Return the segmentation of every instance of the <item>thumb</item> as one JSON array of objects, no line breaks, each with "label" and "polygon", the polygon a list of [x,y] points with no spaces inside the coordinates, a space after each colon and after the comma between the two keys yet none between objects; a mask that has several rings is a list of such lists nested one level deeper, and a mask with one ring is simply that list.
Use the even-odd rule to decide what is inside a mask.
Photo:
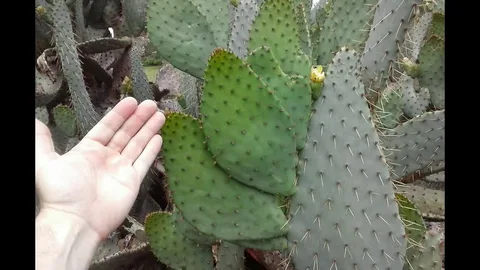
[{"label": "thumb", "polygon": [[43,123],[37,119],[35,119],[35,160],[35,175],[37,175],[39,169],[55,155],[54,146],[51,133],[47,126]]}]

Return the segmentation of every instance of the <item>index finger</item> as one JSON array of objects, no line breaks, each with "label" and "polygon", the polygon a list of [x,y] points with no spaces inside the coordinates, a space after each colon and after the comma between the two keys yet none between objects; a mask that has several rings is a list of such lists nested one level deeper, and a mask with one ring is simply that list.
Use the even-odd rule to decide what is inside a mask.
[{"label": "index finger", "polygon": [[134,113],[136,109],[138,104],[136,100],[131,97],[127,97],[122,100],[109,112],[88,132],[84,139],[89,139],[98,142],[103,145],[107,145],[114,135],[120,128],[129,117]]}]

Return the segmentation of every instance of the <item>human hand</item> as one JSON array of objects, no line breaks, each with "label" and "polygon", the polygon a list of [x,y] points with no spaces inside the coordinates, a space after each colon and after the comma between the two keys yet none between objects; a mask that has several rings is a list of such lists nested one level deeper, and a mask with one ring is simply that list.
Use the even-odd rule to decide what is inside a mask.
[{"label": "human hand", "polygon": [[162,113],[157,111],[157,105],[152,101],[144,101],[139,106],[134,98],[126,98],[121,101],[72,149],[63,155],[59,155],[55,152],[50,130],[41,122],[36,119],[36,162],[35,167],[36,183],[40,204],[40,211],[52,211],[75,215],[87,223],[91,229],[97,233],[101,239],[105,239],[109,234],[119,226],[128,214],[138,193],[141,182],[161,148],[162,138],[158,133],[165,121],[165,117]]}]

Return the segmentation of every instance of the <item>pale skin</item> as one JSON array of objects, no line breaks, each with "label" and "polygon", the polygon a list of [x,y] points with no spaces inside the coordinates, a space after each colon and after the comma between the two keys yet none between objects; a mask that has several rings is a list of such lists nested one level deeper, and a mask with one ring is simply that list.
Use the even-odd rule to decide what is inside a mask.
[{"label": "pale skin", "polygon": [[36,187],[40,203],[40,212],[35,221],[36,233],[36,269],[61,270],[88,269],[98,244],[120,225],[126,217],[131,208],[138,193],[141,182],[161,148],[162,140],[159,132],[165,121],[165,116],[158,110],[154,101],[145,101],[138,105],[134,98],[125,98],[120,102],[70,151],[60,156],[55,152],[50,131],[42,122],[36,119],[36,148],[35,163]]}]

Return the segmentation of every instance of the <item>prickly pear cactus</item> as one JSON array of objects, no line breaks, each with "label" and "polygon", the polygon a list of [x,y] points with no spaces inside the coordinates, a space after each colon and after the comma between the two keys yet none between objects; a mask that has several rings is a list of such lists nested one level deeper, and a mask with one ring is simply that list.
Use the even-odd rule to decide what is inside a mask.
[{"label": "prickly pear cactus", "polygon": [[60,129],[69,137],[75,137],[76,135],[77,129],[77,125],[75,115],[67,106],[63,105],[59,105],[53,109],[53,117],[54,121],[59,129]]},{"label": "prickly pear cactus", "polygon": [[[281,105],[279,99],[274,95],[274,91],[265,85],[251,69],[233,54],[219,49],[212,56],[206,71],[204,91],[200,110],[203,121],[203,129],[207,138],[208,147],[215,157],[216,161],[231,175],[243,183],[273,194],[291,195],[296,190],[294,186],[296,159],[296,144],[291,117]],[[231,73],[235,73],[235,77],[230,77]],[[238,103],[238,98],[244,102]]]},{"label": "prickly pear cactus", "polygon": [[403,113],[404,102],[403,97],[402,86],[398,84],[390,84],[387,88],[383,90],[380,96],[375,105],[378,119],[379,127],[388,129],[393,128],[398,125],[399,120]]},{"label": "prickly pear cactus", "polygon": [[[276,250],[282,252],[296,269],[438,269],[441,255],[436,248],[442,242],[424,231],[427,220],[443,220],[443,191],[431,177],[445,168],[444,139],[444,39],[445,0],[362,0],[241,0],[235,1],[213,0],[111,0],[36,1],[36,117],[50,127],[59,154],[71,149],[94,124],[122,98],[133,95],[138,101],[154,99],[168,118],[162,132],[164,146],[157,163],[150,171],[137,201],[146,200],[151,185],[160,184],[169,195],[164,198],[172,208],[149,216],[145,225],[153,255],[173,269],[213,269],[216,260],[216,269],[242,269],[244,260],[237,260],[244,249]],[[159,71],[155,82],[149,82],[142,64],[146,43],[150,42],[167,64]],[[212,253],[212,247],[220,244],[219,254]],[[166,186],[157,175],[164,173]]]},{"label": "prickly pear cactus", "polygon": [[405,254],[405,231],[400,219],[392,184],[390,183],[388,167],[379,144],[379,138],[375,130],[364,95],[364,87],[361,83],[359,65],[360,57],[356,51],[343,48],[333,59],[329,66],[322,95],[313,105],[314,112],[310,120],[307,144],[300,155],[298,190],[290,206],[290,230],[288,237],[290,244],[292,260],[297,269],[370,269],[374,264],[380,269],[401,269],[403,265],[402,258]]},{"label": "prickly pear cactus", "polygon": [[198,229],[202,233],[226,240],[251,240],[274,237],[286,233],[282,227],[286,223],[286,219],[277,204],[274,196],[258,191],[231,179],[225,171],[215,165],[212,154],[205,148],[203,131],[199,121],[188,115],[174,113],[167,115],[168,119],[162,130],[164,141],[165,169],[168,176],[167,180],[174,200],[183,217]]},{"label": "prickly pear cactus", "polygon": [[[204,136],[205,159],[225,173],[229,180],[228,185],[240,182],[249,188],[276,195],[278,204],[285,208],[289,218],[275,239],[279,242],[285,235],[290,247],[282,248],[264,236],[254,239],[232,239],[218,233],[222,217],[207,213],[215,225],[216,231],[202,226],[201,218],[182,212],[184,233],[196,241],[212,244],[214,237],[246,247],[267,248],[276,247],[288,254],[296,269],[403,269],[406,256],[410,256],[423,234],[415,232],[414,223],[423,226],[423,218],[413,202],[409,193],[392,184],[392,180],[424,176],[443,169],[444,123],[432,93],[442,93],[443,88],[430,82],[443,64],[437,50],[431,50],[431,36],[443,40],[441,15],[426,26],[427,31],[420,31],[418,22],[425,13],[441,13],[442,9],[427,1],[363,1],[337,0],[313,4],[309,1],[273,0],[232,2],[228,10],[230,24],[226,28],[229,33],[228,50],[214,42],[212,26],[204,19],[198,20],[207,34],[197,44],[203,49],[210,46],[208,58],[205,51],[175,52],[168,56],[173,66],[204,81],[195,96],[202,102],[190,101],[193,106],[199,107],[198,124],[198,133]],[[189,208],[188,199],[179,188],[182,179],[174,162],[189,160],[180,167],[194,172],[189,163],[200,163],[184,150],[187,143],[166,150],[166,169],[176,173],[169,174],[170,188],[180,192],[172,198],[180,210]],[[189,137],[188,125],[172,114],[167,121],[175,122],[182,135],[180,141]],[[204,175],[196,178],[202,183],[189,184],[197,190],[210,186]],[[157,42],[171,45],[178,41],[153,33],[159,36]],[[422,40],[412,52],[406,53],[413,39]],[[173,123],[165,136],[173,138]],[[168,6],[151,5],[152,12]],[[184,21],[179,21],[177,30],[187,26]],[[202,8],[196,7],[195,16],[202,14]],[[417,29],[414,37],[408,36],[412,29]],[[406,202],[398,200],[401,191]],[[430,74],[423,70],[431,64]],[[219,212],[229,211],[226,205]],[[229,202],[227,191],[223,198]],[[170,13],[176,16],[183,10]],[[203,59],[191,62],[184,59],[199,59]],[[350,50],[339,50],[346,45]],[[209,207],[217,210],[216,203]]]},{"label": "prickly pear cactus", "polygon": [[171,213],[161,212],[157,213],[153,213],[148,216],[145,223],[147,236],[148,236],[152,252],[160,259],[175,269],[194,269],[209,270],[213,269],[212,251],[210,246],[206,245],[199,245],[183,236],[174,226],[174,219]]}]

